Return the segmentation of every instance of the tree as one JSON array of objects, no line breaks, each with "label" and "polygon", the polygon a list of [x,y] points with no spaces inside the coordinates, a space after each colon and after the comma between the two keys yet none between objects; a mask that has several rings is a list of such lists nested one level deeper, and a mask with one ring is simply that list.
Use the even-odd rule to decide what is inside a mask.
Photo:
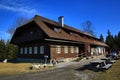
[{"label": "tree", "polygon": [[100,34],[100,39],[99,37],[100,41],[104,42],[104,39],[102,34]]},{"label": "tree", "polygon": [[105,44],[106,43],[109,47],[109,49],[113,51],[114,39],[114,38],[111,34],[110,30],[108,30],[107,34],[108,34],[106,38]]},{"label": "tree", "polygon": [[5,51],[5,42],[2,38],[0,41],[0,59],[3,59],[7,57]]},{"label": "tree", "polygon": [[108,36],[111,36],[111,33],[109,29],[108,30],[107,32]]},{"label": "tree", "polygon": [[110,45],[109,46],[109,49],[113,51],[117,51],[116,52],[120,51],[120,33],[119,31],[118,35],[114,35],[114,37],[112,36],[110,30],[108,30],[107,34],[108,34],[106,38],[106,44]]},{"label": "tree", "polygon": [[9,28],[7,32],[12,36],[16,29],[18,27],[24,24],[28,19],[24,17],[20,17],[16,19],[11,27]]},{"label": "tree", "polygon": [[118,50],[120,51],[120,32],[118,32],[117,38],[118,38],[117,42],[118,46]]},{"label": "tree", "polygon": [[17,50],[18,50],[17,46],[16,46],[12,44],[11,45],[9,39],[6,44],[6,49],[7,59],[11,60],[16,58],[17,56]]},{"label": "tree", "polygon": [[[3,59],[7,58],[7,59],[11,60],[16,58],[17,56],[18,47],[9,43],[11,42],[8,40],[6,43],[5,47],[5,51],[1,54],[5,54],[5,58],[4,56]],[[14,33],[17,27],[18,27],[24,24],[28,19],[24,17],[20,17],[16,19],[13,24],[8,30],[7,32],[11,35],[11,38]]]},{"label": "tree", "polygon": [[93,25],[91,21],[87,20],[89,21],[87,21],[83,23],[82,24],[83,31],[92,35],[95,36],[95,33],[93,29]]},{"label": "tree", "polygon": [[118,50],[118,36],[116,35],[115,34],[114,39],[113,50],[116,51]]},{"label": "tree", "polygon": [[2,60],[6,59],[11,60],[16,59],[17,55],[18,48],[17,47],[17,46],[10,44],[10,43],[9,39],[6,43],[2,38],[0,41],[0,60]]}]

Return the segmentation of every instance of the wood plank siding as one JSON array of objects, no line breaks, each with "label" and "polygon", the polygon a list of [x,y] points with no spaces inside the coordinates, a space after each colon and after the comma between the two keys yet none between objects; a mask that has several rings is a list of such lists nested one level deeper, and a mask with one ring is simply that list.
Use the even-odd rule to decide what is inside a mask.
[{"label": "wood plank siding", "polygon": [[[59,25],[59,23],[55,21],[45,18],[41,16],[36,15],[35,17],[30,20],[26,23],[17,28],[13,36],[12,35],[11,43],[19,46],[18,54],[18,58],[35,59],[44,59],[44,56],[47,55],[49,60],[60,58],[74,58],[78,57],[84,53],[87,56],[92,56],[97,54],[101,54],[105,53],[105,47],[107,47],[108,46],[104,43],[100,41],[100,40],[89,34],[81,31],[69,26],[64,24],[64,26]],[[44,54],[43,52],[44,50]]]}]

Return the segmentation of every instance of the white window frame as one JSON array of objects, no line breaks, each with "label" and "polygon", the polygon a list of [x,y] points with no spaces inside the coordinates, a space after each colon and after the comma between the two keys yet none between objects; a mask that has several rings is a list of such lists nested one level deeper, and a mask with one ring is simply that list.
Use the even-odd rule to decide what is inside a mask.
[{"label": "white window frame", "polygon": [[25,47],[24,50],[24,54],[27,54],[27,47]]},{"label": "white window frame", "polygon": [[76,47],[76,53],[79,53],[79,47]]},{"label": "white window frame", "polygon": [[34,54],[37,54],[38,52],[38,47],[36,45],[34,48]]},{"label": "white window frame", "polygon": [[56,53],[61,53],[61,46],[57,45],[56,48]]},{"label": "white window frame", "polygon": [[74,46],[71,46],[71,53],[74,53]]},{"label": "white window frame", "polygon": [[72,33],[74,32],[70,32],[70,35],[74,34]]},{"label": "white window frame", "polygon": [[64,46],[64,53],[68,53],[68,46]]},{"label": "white window frame", "polygon": [[44,46],[40,46],[40,54],[44,54]]},{"label": "white window frame", "polygon": [[20,48],[20,54],[23,54],[23,48]]},{"label": "white window frame", "polygon": [[29,47],[29,54],[32,54],[32,47]]},{"label": "white window frame", "polygon": [[30,34],[33,35],[33,31],[30,31]]},{"label": "white window frame", "polygon": [[59,28],[54,28],[55,33],[56,32],[59,32]]}]

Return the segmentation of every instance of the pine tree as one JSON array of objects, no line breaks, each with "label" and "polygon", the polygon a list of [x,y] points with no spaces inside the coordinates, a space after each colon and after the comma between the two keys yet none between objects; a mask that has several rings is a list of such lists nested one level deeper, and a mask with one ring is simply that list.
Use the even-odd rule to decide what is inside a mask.
[{"label": "pine tree", "polygon": [[0,41],[0,60],[9,59],[7,60],[12,60],[16,58],[17,57],[17,53],[18,49],[17,46],[10,44],[10,43],[9,39],[5,44],[5,42],[2,38]]},{"label": "pine tree", "polygon": [[120,50],[120,33],[119,31],[117,38],[118,36],[118,42],[117,40],[118,47],[119,52]]},{"label": "pine tree", "polygon": [[100,41],[104,42],[104,39],[102,34],[101,33],[99,40],[100,38]]},{"label": "pine tree", "polygon": [[10,43],[9,39],[6,44],[6,50],[7,58],[10,60],[15,59],[17,55],[17,49],[18,51],[17,46],[10,44]]},{"label": "pine tree", "polygon": [[113,51],[114,40],[113,36],[112,36],[110,31],[108,30],[107,34],[108,34],[106,38],[106,39],[105,43],[109,46],[110,52],[112,50]]},{"label": "pine tree", "polygon": [[117,52],[118,48],[118,36],[116,35],[115,34],[114,39],[113,50]]},{"label": "pine tree", "polygon": [[5,42],[2,38],[0,41],[0,59],[2,59],[6,58],[5,49]]}]

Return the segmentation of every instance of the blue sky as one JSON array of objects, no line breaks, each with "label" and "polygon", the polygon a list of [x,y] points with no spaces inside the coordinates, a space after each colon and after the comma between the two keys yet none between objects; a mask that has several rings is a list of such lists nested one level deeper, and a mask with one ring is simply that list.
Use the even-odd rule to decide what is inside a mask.
[{"label": "blue sky", "polygon": [[120,30],[120,0],[0,0],[0,38],[7,39],[9,38],[9,33],[8,35],[7,31],[13,24],[18,17],[24,17],[31,18],[36,14],[43,16],[47,18],[49,18],[56,21],[59,16],[64,16],[64,18],[65,24],[69,25],[81,30],[82,29],[81,24],[86,21],[89,20],[93,23],[94,29],[95,33],[96,31],[96,35],[98,38],[100,34],[103,34],[105,38],[107,34],[107,30],[109,29],[113,35],[117,34]]}]

